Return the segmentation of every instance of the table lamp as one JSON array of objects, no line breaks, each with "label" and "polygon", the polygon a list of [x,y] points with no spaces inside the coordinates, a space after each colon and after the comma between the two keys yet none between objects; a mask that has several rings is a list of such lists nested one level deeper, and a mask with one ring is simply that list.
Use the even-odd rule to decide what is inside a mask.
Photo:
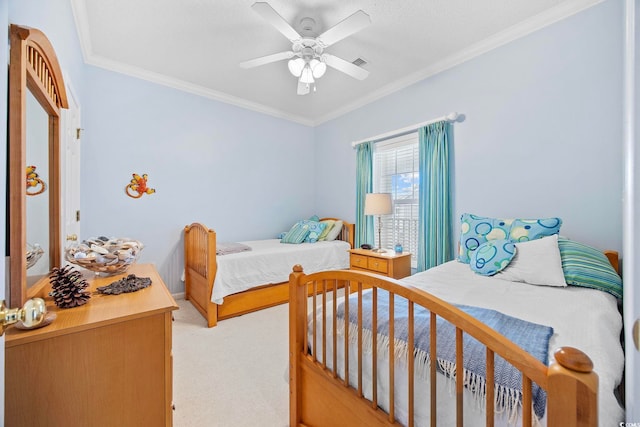
[{"label": "table lamp", "polygon": [[365,206],[364,210],[365,215],[378,215],[378,248],[373,250],[375,252],[387,252],[381,248],[381,232],[382,224],[381,215],[387,215],[392,213],[392,201],[390,193],[367,193],[365,196]]}]

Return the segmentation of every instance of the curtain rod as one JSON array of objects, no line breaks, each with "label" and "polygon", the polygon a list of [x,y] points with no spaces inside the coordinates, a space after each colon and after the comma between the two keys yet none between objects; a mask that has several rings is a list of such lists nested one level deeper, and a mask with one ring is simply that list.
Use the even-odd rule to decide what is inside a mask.
[{"label": "curtain rod", "polygon": [[459,116],[457,112],[452,112],[444,116],[434,119],[419,123],[403,128],[397,130],[374,136],[364,139],[352,142],[352,148],[360,144],[371,141],[375,142],[386,139],[416,130],[427,125],[446,120],[447,121],[455,121]]}]

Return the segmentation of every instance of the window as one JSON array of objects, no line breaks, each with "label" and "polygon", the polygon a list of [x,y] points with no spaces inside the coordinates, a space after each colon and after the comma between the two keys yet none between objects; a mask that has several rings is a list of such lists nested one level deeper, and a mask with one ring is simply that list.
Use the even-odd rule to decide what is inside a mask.
[{"label": "window", "polygon": [[[418,162],[419,158],[418,143],[418,133],[414,132],[409,134],[397,137],[375,144],[373,173],[374,177],[374,192],[391,193],[393,201],[393,215],[382,216],[381,248],[393,248],[396,243],[400,243],[405,251],[411,251],[414,264],[417,251],[418,239],[418,201],[419,197],[418,180]],[[374,229],[377,237],[378,227],[377,218],[374,223]]]}]

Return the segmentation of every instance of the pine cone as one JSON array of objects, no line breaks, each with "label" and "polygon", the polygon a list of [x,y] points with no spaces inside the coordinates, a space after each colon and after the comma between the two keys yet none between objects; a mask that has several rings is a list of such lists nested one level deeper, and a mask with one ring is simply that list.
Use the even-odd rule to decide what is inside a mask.
[{"label": "pine cone", "polygon": [[86,289],[89,285],[80,272],[74,269],[69,265],[61,268],[54,267],[49,275],[52,290],[50,294],[54,299],[55,304],[61,308],[70,308],[80,306],[84,304],[90,299],[91,295]]}]

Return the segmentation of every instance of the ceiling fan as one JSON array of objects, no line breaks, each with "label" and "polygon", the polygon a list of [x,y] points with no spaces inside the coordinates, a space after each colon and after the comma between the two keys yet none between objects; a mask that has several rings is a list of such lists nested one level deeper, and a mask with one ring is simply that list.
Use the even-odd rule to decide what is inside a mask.
[{"label": "ceiling fan", "polygon": [[369,15],[359,10],[318,36],[313,36],[313,28],[315,21],[311,18],[303,18],[301,22],[305,35],[301,35],[288,23],[266,2],[256,2],[250,7],[292,42],[292,50],[277,53],[253,59],[240,63],[240,67],[247,69],[283,60],[288,60],[288,69],[298,80],[297,95],[304,95],[309,93],[311,85],[315,88],[315,79],[322,77],[329,66],[359,80],[363,80],[368,76],[369,72],[361,67],[345,60],[325,52],[326,48],[368,26],[371,22]]}]

